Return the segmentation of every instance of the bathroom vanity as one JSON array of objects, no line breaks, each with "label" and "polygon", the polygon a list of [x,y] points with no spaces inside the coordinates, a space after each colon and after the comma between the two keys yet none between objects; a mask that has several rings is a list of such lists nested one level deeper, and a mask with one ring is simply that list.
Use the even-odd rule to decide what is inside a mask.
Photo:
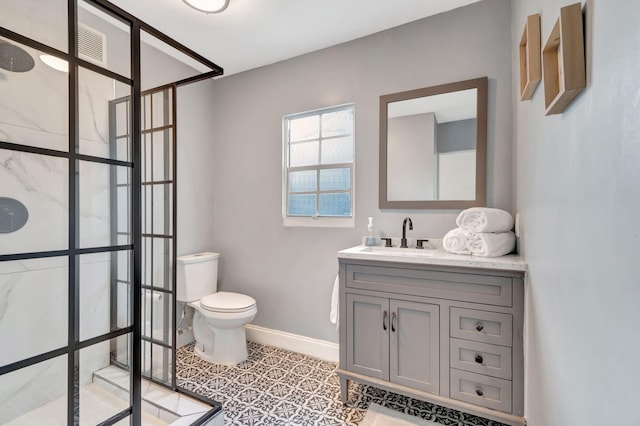
[{"label": "bathroom vanity", "polygon": [[340,364],[337,373],[340,378],[342,401],[348,401],[348,384],[352,380],[511,425],[524,425],[523,370],[523,331],[525,263],[516,254],[493,259],[450,254],[440,249],[415,249],[358,246],[338,252],[340,288],[339,298],[340,320]]}]

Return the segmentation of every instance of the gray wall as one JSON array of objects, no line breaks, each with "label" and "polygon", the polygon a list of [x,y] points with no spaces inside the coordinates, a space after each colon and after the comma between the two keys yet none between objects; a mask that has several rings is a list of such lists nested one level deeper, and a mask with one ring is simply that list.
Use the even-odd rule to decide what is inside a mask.
[{"label": "gray wall", "polygon": [[[180,138],[179,167],[194,169],[179,172],[179,251],[204,248],[221,252],[220,285],[223,290],[243,292],[254,297],[258,304],[257,325],[337,343],[337,331],[328,321],[331,289],[337,269],[336,251],[359,244],[366,232],[367,216],[374,216],[376,234],[400,236],[403,216],[412,216],[414,225],[413,237],[440,237],[455,226],[456,211],[379,211],[378,206],[378,112],[380,95],[484,76],[489,76],[489,142],[488,205],[512,210],[511,165],[512,151],[510,2],[506,0],[487,0],[476,4],[334,47],[254,70],[215,80],[210,93],[210,106],[206,112],[194,111],[211,132],[183,147],[184,139]],[[284,228],[281,217],[282,115],[346,103],[355,102],[356,122],[355,228]],[[193,157],[185,160],[184,149]]]},{"label": "gray wall", "polygon": [[438,153],[450,152],[454,151],[475,149],[476,145],[476,133],[477,119],[473,119],[461,120],[442,123],[437,125],[438,136],[437,149]]},{"label": "gray wall", "polygon": [[[638,356],[640,352],[640,261],[640,78],[640,39],[639,35],[640,3],[626,0],[592,0],[587,3],[585,18],[587,31],[587,89],[560,115],[544,117],[544,86],[539,86],[531,101],[517,101],[518,71],[516,53],[513,59],[513,83],[515,114],[516,205],[522,219],[521,249],[529,265],[527,296],[526,349],[526,415],[530,426],[640,425],[640,398]],[[519,40],[527,14],[542,13],[542,40],[547,38],[562,6],[572,2],[556,0],[520,0],[513,3],[513,40]]]},{"label": "gray wall", "polygon": [[176,100],[177,126],[177,154],[176,158],[177,176],[177,248],[176,252],[178,256],[212,249],[214,240],[213,223],[214,184],[213,164],[215,158],[212,120],[213,96],[202,96],[213,91],[213,80],[206,80],[177,88]]}]

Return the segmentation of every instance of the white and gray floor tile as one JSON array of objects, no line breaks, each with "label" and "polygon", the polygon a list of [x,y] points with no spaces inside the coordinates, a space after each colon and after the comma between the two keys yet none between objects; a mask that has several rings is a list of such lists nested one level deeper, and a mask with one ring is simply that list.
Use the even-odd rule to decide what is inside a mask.
[{"label": "white and gray floor tile", "polygon": [[353,383],[350,388],[350,402],[344,405],[340,399],[339,381],[335,371],[338,365],[285,350],[248,341],[249,360],[235,366],[223,366],[210,363],[193,354],[193,345],[184,346],[177,351],[177,381],[179,386],[222,403],[225,417],[225,425],[244,426],[274,426],[285,425],[308,426],[322,425],[333,426],[357,426],[363,418],[369,405],[374,403],[445,425],[466,426],[502,426],[501,423],[481,418],[365,385]]}]

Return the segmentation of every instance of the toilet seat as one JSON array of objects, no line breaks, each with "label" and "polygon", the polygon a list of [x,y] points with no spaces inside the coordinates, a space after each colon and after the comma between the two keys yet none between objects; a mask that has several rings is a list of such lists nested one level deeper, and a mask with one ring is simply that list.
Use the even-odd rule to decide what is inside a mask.
[{"label": "toilet seat", "polygon": [[240,313],[250,311],[256,307],[256,301],[251,297],[243,294],[228,292],[217,292],[200,299],[200,306],[205,310],[210,312],[225,313]]}]

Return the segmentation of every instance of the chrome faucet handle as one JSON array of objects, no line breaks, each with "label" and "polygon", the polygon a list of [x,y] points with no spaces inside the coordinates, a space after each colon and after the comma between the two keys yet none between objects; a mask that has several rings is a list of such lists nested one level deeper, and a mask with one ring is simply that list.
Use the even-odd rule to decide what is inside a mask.
[{"label": "chrome faucet handle", "polygon": [[428,242],[430,240],[426,239],[418,239],[416,242],[416,249],[424,249],[423,244],[424,242]]},{"label": "chrome faucet handle", "polygon": [[380,239],[385,241],[385,247],[392,247],[392,238],[382,238]]}]

